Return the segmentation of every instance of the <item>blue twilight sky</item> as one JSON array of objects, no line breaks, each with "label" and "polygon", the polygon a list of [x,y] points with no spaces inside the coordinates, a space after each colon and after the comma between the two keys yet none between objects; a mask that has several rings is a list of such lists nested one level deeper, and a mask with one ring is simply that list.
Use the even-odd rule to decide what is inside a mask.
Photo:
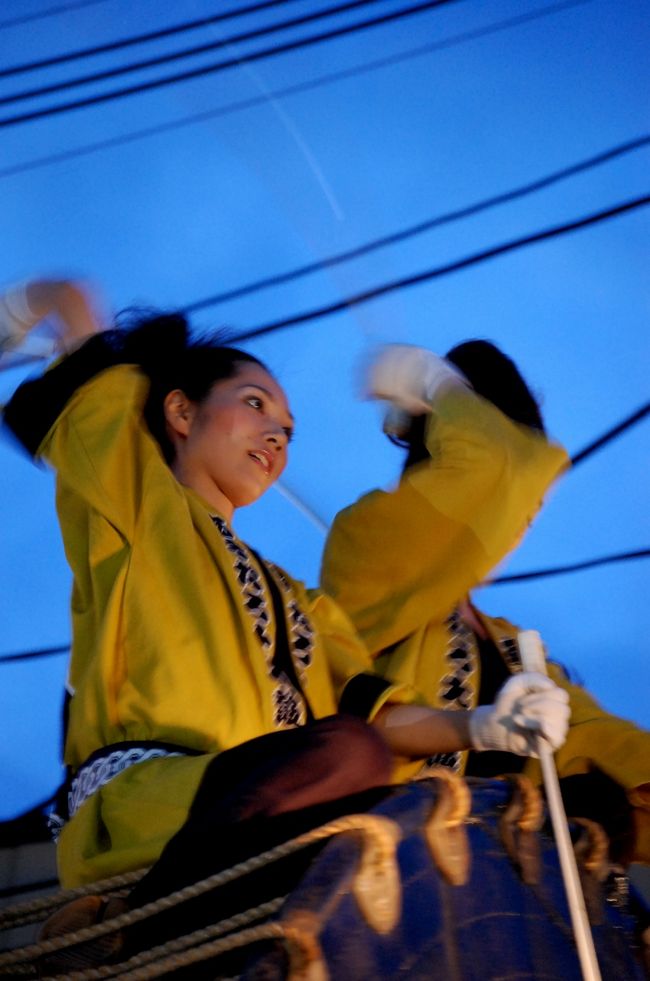
[{"label": "blue twilight sky", "polygon": [[[650,133],[648,82],[650,7],[645,0],[591,0],[550,4],[537,0],[460,0],[337,39],[251,62],[250,53],[406,8],[406,0],[381,0],[314,23],[108,80],[0,106],[0,286],[35,274],[86,276],[97,284],[110,311],[136,303],[182,306],[319,260],[517,187]],[[285,384],[298,423],[285,484],[324,522],[369,487],[391,483],[401,458],[380,433],[378,407],[357,401],[358,365],[371,344],[401,340],[443,351],[466,337],[489,337],[515,358],[543,403],[548,428],[573,453],[648,401],[649,212],[641,207],[615,218],[248,343]],[[328,269],[204,309],[192,318],[197,327],[224,325],[240,330],[271,322],[442,265],[482,250],[649,194],[649,145],[539,191]],[[607,708],[648,725],[650,697],[647,562],[637,560],[570,575],[484,589],[476,598],[486,610],[539,629],[555,657],[573,668]],[[69,579],[56,525],[51,474],[35,467],[3,436],[0,441],[0,500],[4,517],[0,553],[0,655],[67,643]],[[647,513],[649,424],[647,418],[563,479],[506,571],[516,572],[649,547]],[[184,0],[135,4],[122,0],[12,0],[0,10],[0,69],[249,6],[240,1]],[[48,797],[58,781],[59,713],[66,657],[0,663],[0,820]],[[138,47],[0,79],[0,98],[230,36],[332,6],[334,0],[295,0]],[[316,524],[283,494],[274,491],[235,519],[237,531],[270,558],[315,585],[324,536]],[[8,125],[10,117],[227,59],[240,61],[227,70],[113,101]],[[26,369],[0,372],[0,400],[6,400]]]}]

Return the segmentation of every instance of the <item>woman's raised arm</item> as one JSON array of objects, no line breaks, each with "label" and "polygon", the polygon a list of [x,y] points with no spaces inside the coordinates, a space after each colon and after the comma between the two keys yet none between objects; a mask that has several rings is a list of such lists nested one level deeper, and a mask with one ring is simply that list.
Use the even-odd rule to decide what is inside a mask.
[{"label": "woman's raised arm", "polygon": [[78,281],[66,279],[34,279],[11,287],[0,296],[0,352],[18,347],[32,328],[46,318],[56,333],[58,350],[67,354],[89,336],[103,329],[93,297],[87,286]]}]

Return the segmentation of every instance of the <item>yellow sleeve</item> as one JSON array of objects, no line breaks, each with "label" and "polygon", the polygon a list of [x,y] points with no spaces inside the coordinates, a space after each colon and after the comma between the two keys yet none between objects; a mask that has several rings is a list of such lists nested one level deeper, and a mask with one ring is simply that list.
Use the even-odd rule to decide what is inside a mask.
[{"label": "yellow sleeve", "polygon": [[623,788],[633,809],[632,819],[634,824],[635,848],[632,860],[650,863],[650,732],[625,719],[613,715],[604,710],[584,688],[570,683],[559,665],[549,664],[549,675],[570,694],[571,720],[566,742],[555,755],[560,777],[582,772],[595,766]]},{"label": "yellow sleeve", "polygon": [[564,450],[532,430],[512,422],[491,404],[462,385],[446,389],[434,403],[426,435],[429,459],[408,470],[393,492],[374,491],[337,515],[325,548],[321,580],[323,588],[346,610],[373,656],[404,639],[426,623],[446,617],[458,601],[482,580],[517,542],[538,509],[549,486],[569,461]]},{"label": "yellow sleeve", "polygon": [[629,860],[650,863],[650,733],[627,720],[608,713],[583,687],[571,683],[559,665],[549,662],[548,671],[553,680],[569,693],[571,710],[570,726],[565,744],[554,754],[560,778],[586,772],[595,766],[624,789],[632,809],[632,819],[634,831],[634,852]]},{"label": "yellow sleeve", "polygon": [[581,686],[571,683],[559,665],[549,662],[548,671],[553,680],[569,693],[571,710],[570,727],[566,742],[556,753],[556,762],[561,776],[584,771],[580,764],[587,760],[619,784],[628,792],[650,783],[650,733],[627,720],[609,713]]},{"label": "yellow sleeve", "polygon": [[40,444],[36,455],[44,457],[57,471],[59,508],[70,498],[70,503],[80,500],[107,519],[126,540],[131,540],[141,503],[152,481],[170,480],[171,476],[156,443],[143,420],[142,413],[148,390],[148,383],[144,375],[134,366],[122,365],[109,368],[94,377],[74,392]]},{"label": "yellow sleeve", "polygon": [[410,686],[397,684],[378,675],[374,669],[374,664],[354,627],[342,609],[329,597],[319,590],[307,590],[310,614],[314,621],[328,668],[335,699],[337,710],[356,715],[371,721],[385,703],[410,703],[416,699],[416,693]]}]

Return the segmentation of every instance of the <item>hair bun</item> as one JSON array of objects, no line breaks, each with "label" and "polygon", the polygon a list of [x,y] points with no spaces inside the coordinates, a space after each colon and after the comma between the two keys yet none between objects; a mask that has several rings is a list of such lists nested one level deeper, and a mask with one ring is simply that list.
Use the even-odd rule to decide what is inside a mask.
[{"label": "hair bun", "polygon": [[453,347],[444,357],[462,371],[478,395],[493,403],[497,408],[514,421],[544,432],[544,425],[539,405],[514,362],[495,345],[487,340],[473,339]]},{"label": "hair bun", "polygon": [[189,339],[188,323],[180,313],[154,315],[142,320],[127,329],[124,336],[123,349],[125,357],[133,363],[138,364],[151,379],[162,383],[176,375],[188,349]]}]

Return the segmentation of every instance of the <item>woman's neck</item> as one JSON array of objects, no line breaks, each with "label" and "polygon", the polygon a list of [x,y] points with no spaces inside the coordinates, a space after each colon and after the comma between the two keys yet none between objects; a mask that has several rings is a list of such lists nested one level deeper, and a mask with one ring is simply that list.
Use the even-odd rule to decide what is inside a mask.
[{"label": "woman's neck", "polygon": [[470,626],[471,628],[480,638],[485,639],[487,636],[487,632],[480,619],[477,612],[473,606],[469,597],[466,597],[459,603],[458,608],[460,615],[464,622]]}]

